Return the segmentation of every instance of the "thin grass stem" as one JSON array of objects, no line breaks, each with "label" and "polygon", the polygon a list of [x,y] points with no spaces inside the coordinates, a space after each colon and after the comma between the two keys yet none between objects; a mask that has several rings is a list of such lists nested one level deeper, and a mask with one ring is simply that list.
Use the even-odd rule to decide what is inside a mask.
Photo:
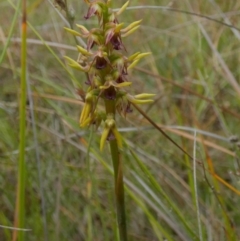
[{"label": "thin grass stem", "polygon": [[193,172],[194,188],[194,193],[196,209],[197,213],[198,229],[200,241],[203,241],[202,227],[201,224],[200,212],[198,200],[197,182],[196,165],[196,133],[197,133],[195,130],[194,134],[194,138],[193,155]]},{"label": "thin grass stem", "polygon": [[44,233],[44,240],[47,241],[48,241],[48,233],[46,213],[46,203],[45,198],[43,185],[42,168],[40,155],[38,139],[37,138],[37,132],[35,119],[34,110],[34,106],[33,102],[32,93],[29,81],[27,78],[27,86],[30,111],[32,128],[34,140],[34,145],[36,157],[37,167],[38,176],[39,184],[39,188],[41,199],[41,204],[42,218]]},{"label": "thin grass stem", "polygon": [[[19,145],[19,149],[18,172],[17,196],[17,201],[15,213],[15,224],[18,228],[22,229],[24,228],[25,210],[25,185],[26,169],[25,158],[26,126],[26,96],[27,90],[26,79],[27,61],[26,63],[27,57],[27,41],[26,43],[27,35],[27,24],[26,17],[27,19],[26,6],[26,0],[22,0],[22,31],[21,54],[21,87],[20,94],[21,92],[20,101],[20,124]],[[18,241],[24,241],[24,232],[19,230],[18,236],[15,229],[13,237],[18,237]]]}]

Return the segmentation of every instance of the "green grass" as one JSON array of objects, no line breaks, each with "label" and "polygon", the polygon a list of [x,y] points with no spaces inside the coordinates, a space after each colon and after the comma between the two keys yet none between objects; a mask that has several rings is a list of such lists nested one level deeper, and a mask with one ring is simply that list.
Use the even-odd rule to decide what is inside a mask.
[{"label": "green grass", "polygon": [[[119,117],[118,121],[124,140],[122,157],[125,186],[128,233],[129,241],[162,240],[185,241],[200,240],[224,241],[240,239],[240,218],[239,153],[239,142],[230,142],[228,138],[238,134],[239,118],[239,31],[217,22],[183,13],[158,9],[157,6],[169,6],[169,1],[153,1],[131,0],[129,6],[156,6],[152,8],[129,9],[119,17],[119,21],[128,24],[139,19],[143,19],[140,29],[124,40],[129,55],[137,51],[147,52],[151,51],[152,55],[144,58],[130,74],[135,93],[147,92],[156,94],[156,102],[141,107],[154,122],[162,127],[164,131],[195,160],[184,153],[157,130],[136,109],[124,119]],[[110,151],[106,144],[103,152],[99,152],[100,133],[78,128],[78,122],[82,104],[77,93],[77,87],[84,86],[85,75],[66,67],[63,56],[68,55],[76,60],[75,39],[62,28],[68,26],[59,15],[65,16],[64,10],[56,9],[47,1],[28,1],[27,61],[27,80],[31,90],[27,93],[25,147],[26,173],[25,208],[25,230],[25,240],[33,241],[96,240],[117,240],[117,227],[114,198],[113,170]],[[3,0],[0,4],[0,40],[5,43],[0,45],[0,53],[4,53],[0,68],[0,223],[0,240],[8,241],[12,240],[16,199],[18,178],[19,114],[21,69],[20,58],[20,29],[21,17],[19,12],[16,21],[9,17],[10,12],[14,17],[17,1]],[[238,13],[240,6],[237,1],[192,1],[173,1],[172,8],[205,15],[211,18],[238,26]],[[96,26],[96,21],[91,19],[86,22],[83,17],[88,9],[82,1],[71,1],[68,6],[75,10],[75,22],[90,28]],[[120,7],[125,1],[113,1],[113,7]],[[10,43],[6,45],[9,36]]]}]

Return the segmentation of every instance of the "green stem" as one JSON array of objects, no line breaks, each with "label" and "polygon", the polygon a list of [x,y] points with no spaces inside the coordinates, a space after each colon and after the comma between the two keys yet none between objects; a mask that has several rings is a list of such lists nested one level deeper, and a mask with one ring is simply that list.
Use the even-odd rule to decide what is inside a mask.
[{"label": "green stem", "polygon": [[[26,138],[25,136],[26,114],[26,61],[27,55],[26,32],[27,28],[26,15],[26,1],[22,1],[22,8],[23,12],[22,17],[22,34],[21,57],[21,85],[20,116],[20,123],[19,146],[19,152],[18,173],[18,177],[17,196],[16,215],[15,215],[17,226],[20,228],[24,228],[25,208],[25,178],[26,174],[25,159],[25,142]],[[18,241],[24,241],[24,231],[19,231]]]},{"label": "green stem", "polygon": [[[126,218],[125,211],[124,192],[123,171],[121,157],[119,149],[116,140],[112,140],[110,141],[109,141],[113,166],[114,172],[115,193],[115,196],[117,216],[120,241],[127,241],[127,231]],[[115,101],[105,100],[105,105],[107,114],[114,114],[115,116]]]}]

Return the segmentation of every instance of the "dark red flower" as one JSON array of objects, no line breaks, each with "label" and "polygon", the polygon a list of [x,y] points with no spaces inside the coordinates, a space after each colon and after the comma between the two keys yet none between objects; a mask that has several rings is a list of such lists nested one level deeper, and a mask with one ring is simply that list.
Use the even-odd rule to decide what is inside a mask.
[{"label": "dark red flower", "polygon": [[116,80],[116,83],[121,83],[126,82],[126,77],[125,79],[124,75],[120,74]]},{"label": "dark red flower", "polygon": [[125,49],[125,48],[122,42],[120,34],[116,33],[115,33],[110,40],[111,43],[113,47],[113,49],[118,50],[120,50]]},{"label": "dark red flower", "polygon": [[104,69],[107,65],[107,60],[106,62],[105,58],[97,56],[96,59],[96,64],[95,65],[96,69]]},{"label": "dark red flower", "polygon": [[109,87],[109,88],[104,91],[105,98],[109,100],[113,100],[116,99],[116,91],[114,87],[112,86]]}]

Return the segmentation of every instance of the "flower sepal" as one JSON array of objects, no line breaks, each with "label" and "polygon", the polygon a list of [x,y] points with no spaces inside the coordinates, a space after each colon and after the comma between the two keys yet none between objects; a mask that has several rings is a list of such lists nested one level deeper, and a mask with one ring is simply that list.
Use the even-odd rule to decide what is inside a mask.
[{"label": "flower sepal", "polygon": [[84,36],[80,33],[72,29],[65,27],[64,28],[65,30],[70,33],[74,35],[75,36],[79,36],[81,37]]},{"label": "flower sepal", "polygon": [[155,94],[143,93],[141,94],[140,94],[133,96],[129,94],[126,95],[127,100],[132,103],[137,104],[142,104],[151,103],[155,101],[152,99],[148,99],[146,98],[150,98],[155,96]]},{"label": "flower sepal", "polygon": [[117,16],[118,16],[123,12],[124,12],[129,4],[129,1],[128,1],[114,14]]},{"label": "flower sepal", "polygon": [[122,138],[120,134],[117,129],[115,121],[113,117],[113,114],[108,114],[107,118],[105,122],[105,126],[101,136],[100,145],[100,150],[102,151],[104,147],[105,143],[108,138],[110,139],[114,138],[117,142],[118,147],[121,148],[122,148]]},{"label": "flower sepal", "polygon": [[84,67],[81,65],[76,61],[72,59],[67,56],[64,56],[65,60],[66,58],[69,63],[68,64],[68,65],[73,68],[74,68],[83,72],[88,72],[89,68],[89,66],[86,66]]},{"label": "flower sepal", "polygon": [[122,37],[126,37],[128,36],[137,30],[140,26],[140,24],[142,20],[137,20],[139,21],[136,21],[130,24],[130,25],[123,29],[121,31],[122,34],[121,35]]}]

